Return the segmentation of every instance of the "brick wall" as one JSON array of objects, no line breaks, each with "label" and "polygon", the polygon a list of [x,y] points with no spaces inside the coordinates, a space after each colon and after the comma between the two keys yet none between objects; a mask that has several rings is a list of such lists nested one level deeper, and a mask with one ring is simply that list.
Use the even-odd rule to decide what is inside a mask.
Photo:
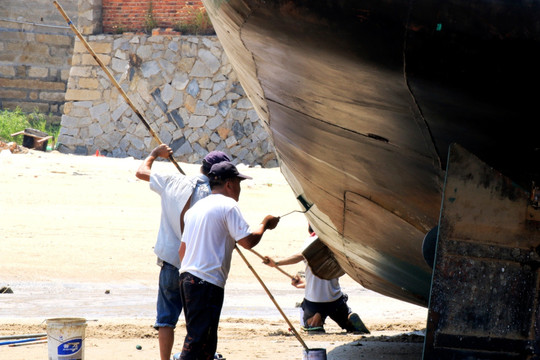
[{"label": "brick wall", "polygon": [[153,18],[157,22],[157,26],[161,28],[173,28],[179,22],[189,21],[190,17],[193,17],[193,11],[203,7],[202,0],[107,0],[102,0],[102,11],[103,33],[112,33],[121,31],[141,31],[145,29],[145,19],[151,5]]}]

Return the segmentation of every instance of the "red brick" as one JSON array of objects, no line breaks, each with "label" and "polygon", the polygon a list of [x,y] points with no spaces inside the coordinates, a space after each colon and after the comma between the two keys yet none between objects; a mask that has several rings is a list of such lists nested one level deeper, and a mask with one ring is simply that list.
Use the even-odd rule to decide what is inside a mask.
[{"label": "red brick", "polygon": [[[144,24],[144,20],[149,8],[150,0],[103,0],[103,26],[105,32],[112,32],[114,26],[121,26],[127,31],[136,31],[141,29]],[[171,27],[180,20],[184,20],[192,16],[192,11],[199,8],[203,7],[202,1],[198,0],[189,1],[183,0],[152,0],[152,11],[154,18],[161,27]]]}]

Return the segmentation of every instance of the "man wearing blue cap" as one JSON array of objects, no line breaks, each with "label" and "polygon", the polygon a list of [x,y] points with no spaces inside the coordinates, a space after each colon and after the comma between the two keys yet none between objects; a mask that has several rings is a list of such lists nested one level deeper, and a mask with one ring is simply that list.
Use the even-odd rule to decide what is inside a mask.
[{"label": "man wearing blue cap", "polygon": [[225,153],[218,151],[211,152],[204,157],[200,175],[188,176],[179,173],[169,174],[162,174],[150,171],[156,158],[168,158],[172,153],[172,148],[162,143],[151,151],[150,155],[142,162],[135,176],[142,180],[150,182],[150,188],[161,196],[161,220],[156,243],[154,247],[154,251],[158,258],[157,262],[161,268],[159,278],[159,289],[157,303],[157,313],[156,322],[154,326],[158,331],[160,354],[161,360],[169,360],[174,342],[174,330],[182,309],[179,284],[179,270],[180,266],[179,251],[181,236],[184,224],[183,216],[187,209],[199,200],[211,194],[209,182],[207,175],[213,164],[231,160]]},{"label": "man wearing blue cap", "polygon": [[237,243],[248,250],[257,245],[266,230],[274,229],[279,221],[279,217],[267,215],[258,226],[251,230],[241,213],[237,203],[241,192],[240,181],[252,178],[239,172],[232,163],[225,161],[212,166],[209,176],[212,194],[198,202],[185,213],[185,224],[180,251],[182,262],[180,273],[182,302],[183,300],[187,334],[180,358],[182,360],[214,359],[218,339],[217,335],[219,320],[224,298],[224,288],[231,265],[232,253]]}]

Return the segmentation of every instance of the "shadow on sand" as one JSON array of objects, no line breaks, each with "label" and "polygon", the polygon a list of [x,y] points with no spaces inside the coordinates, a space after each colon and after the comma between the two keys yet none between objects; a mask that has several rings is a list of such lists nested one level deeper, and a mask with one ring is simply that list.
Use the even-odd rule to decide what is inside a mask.
[{"label": "shadow on sand", "polygon": [[365,336],[360,339],[337,347],[327,353],[327,360],[350,360],[363,358],[368,359],[403,360],[418,360],[422,358],[423,345],[424,341],[424,334],[422,330],[390,336]]}]

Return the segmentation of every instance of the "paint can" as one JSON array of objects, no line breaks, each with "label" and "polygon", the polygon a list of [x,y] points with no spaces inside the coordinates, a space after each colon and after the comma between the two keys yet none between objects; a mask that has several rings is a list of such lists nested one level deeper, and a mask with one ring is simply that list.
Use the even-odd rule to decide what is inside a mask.
[{"label": "paint can", "polygon": [[86,320],[83,318],[54,318],[46,320],[47,328],[48,354],[48,360],[84,360],[84,344],[86,324]]},{"label": "paint can", "polygon": [[306,351],[304,348],[303,353],[303,360],[327,360],[326,351],[324,348],[314,348]]}]

